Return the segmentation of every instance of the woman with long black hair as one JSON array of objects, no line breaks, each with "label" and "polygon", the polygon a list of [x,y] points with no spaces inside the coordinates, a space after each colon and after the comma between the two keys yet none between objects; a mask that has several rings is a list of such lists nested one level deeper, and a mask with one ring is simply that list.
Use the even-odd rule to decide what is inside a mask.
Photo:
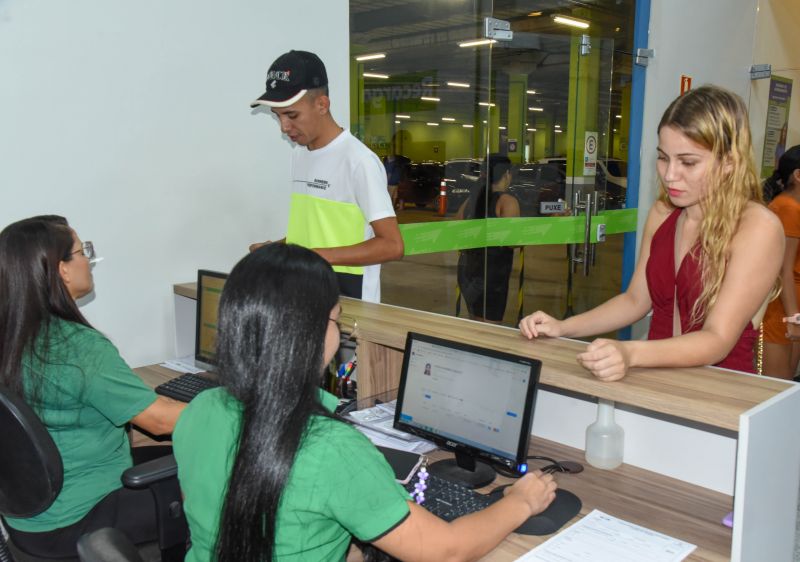
[{"label": "woman with long black hair", "polygon": [[[64,470],[63,487],[54,502],[45,512],[30,518],[6,518],[13,542],[24,551],[40,557],[76,557],[76,540],[84,533],[107,526],[119,527],[135,544],[157,539],[155,507],[150,490],[134,491],[121,488],[120,474],[135,461],[159,454],[132,455],[125,426],[130,421],[153,434],[169,434],[184,404],[156,396],[124,362],[114,345],[85,319],[75,302],[94,290],[90,260],[95,256],[92,242],[83,242],[62,216],[47,215],[30,218],[11,224],[0,232],[0,386],[25,400],[41,418],[61,454]],[[2,462],[14,462],[13,456]]]},{"label": "woman with long black hair", "polygon": [[217,350],[221,387],[201,393],[190,404],[178,422],[173,438],[192,541],[186,562],[211,560],[244,562],[270,560],[343,560],[353,537],[402,560],[475,560],[493,548],[528,517],[542,511],[553,499],[556,488],[551,476],[533,472],[508,489],[505,497],[483,511],[446,523],[412,502],[379,451],[354,428],[330,416],[336,398],[319,389],[320,376],[339,346],[339,291],[335,275],[326,261],[310,250],[291,245],[271,244],[249,254],[234,267],[223,290],[219,311]]},{"label": "woman with long black hair", "polygon": [[769,194],[769,207],[779,218],[783,226],[785,238],[784,256],[781,271],[781,292],[779,298],[770,302],[763,320],[764,352],[763,374],[781,378],[790,379],[795,376],[800,358],[800,325],[792,322],[785,323],[782,318],[790,316],[795,318],[800,309],[798,305],[800,301],[800,144],[786,151],[780,158],[772,176],[765,181],[764,192]]}]

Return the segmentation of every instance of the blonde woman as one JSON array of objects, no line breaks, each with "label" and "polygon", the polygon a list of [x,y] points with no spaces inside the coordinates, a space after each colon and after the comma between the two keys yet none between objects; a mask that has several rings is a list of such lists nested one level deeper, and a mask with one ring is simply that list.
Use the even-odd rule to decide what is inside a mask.
[{"label": "blonde woman", "polygon": [[703,86],[672,101],[658,125],[657,167],[661,188],[659,198],[648,214],[641,245],[640,257],[628,290],[588,312],[560,321],[540,311],[521,320],[521,332],[528,339],[541,336],[588,336],[619,329],[641,319],[652,310],[653,314],[647,341],[594,340],[578,358],[578,362],[602,381],[614,381],[623,378],[631,367],[683,367],[711,365],[753,372],[754,346],[765,305],[774,296],[784,251],[784,235],[779,219],[764,206],[761,189],[751,156],[751,139],[745,105],[737,95],[716,86]]}]

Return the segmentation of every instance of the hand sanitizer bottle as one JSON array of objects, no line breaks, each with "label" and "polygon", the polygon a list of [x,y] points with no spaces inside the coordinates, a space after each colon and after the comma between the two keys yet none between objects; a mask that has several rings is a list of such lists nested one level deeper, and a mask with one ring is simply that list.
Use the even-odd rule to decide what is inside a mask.
[{"label": "hand sanitizer bottle", "polygon": [[624,448],[624,429],[614,421],[614,401],[599,399],[597,419],[594,423],[588,426],[586,432],[585,457],[588,463],[595,467],[603,469],[612,469],[622,464]]}]

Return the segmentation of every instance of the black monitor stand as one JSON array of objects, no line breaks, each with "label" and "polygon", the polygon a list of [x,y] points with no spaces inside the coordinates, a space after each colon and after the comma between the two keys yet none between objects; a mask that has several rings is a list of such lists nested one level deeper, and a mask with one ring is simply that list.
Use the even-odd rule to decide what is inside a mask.
[{"label": "black monitor stand", "polygon": [[496,474],[495,470],[485,463],[478,461],[469,454],[457,451],[454,459],[448,459],[432,463],[429,467],[430,473],[447,480],[459,482],[471,488],[479,488],[487,485],[494,481]]}]

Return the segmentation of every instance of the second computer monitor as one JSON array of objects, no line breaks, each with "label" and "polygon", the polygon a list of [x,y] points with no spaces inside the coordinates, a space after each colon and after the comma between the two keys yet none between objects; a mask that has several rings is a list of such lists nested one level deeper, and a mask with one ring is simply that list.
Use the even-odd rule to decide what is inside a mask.
[{"label": "second computer monitor", "polygon": [[[477,460],[503,466],[508,471],[521,474],[527,470],[528,447],[541,362],[533,359],[410,332],[407,339],[395,415],[395,427],[432,440],[439,445],[455,451],[457,459],[439,467],[443,475],[476,487],[487,484],[494,478],[494,472]],[[432,471],[436,473],[437,465],[432,465]]]},{"label": "second computer monitor", "polygon": [[227,274],[208,270],[199,270],[197,284],[197,300],[195,340],[195,360],[201,367],[209,369],[216,365],[216,346],[219,303],[223,287],[228,276]]}]

